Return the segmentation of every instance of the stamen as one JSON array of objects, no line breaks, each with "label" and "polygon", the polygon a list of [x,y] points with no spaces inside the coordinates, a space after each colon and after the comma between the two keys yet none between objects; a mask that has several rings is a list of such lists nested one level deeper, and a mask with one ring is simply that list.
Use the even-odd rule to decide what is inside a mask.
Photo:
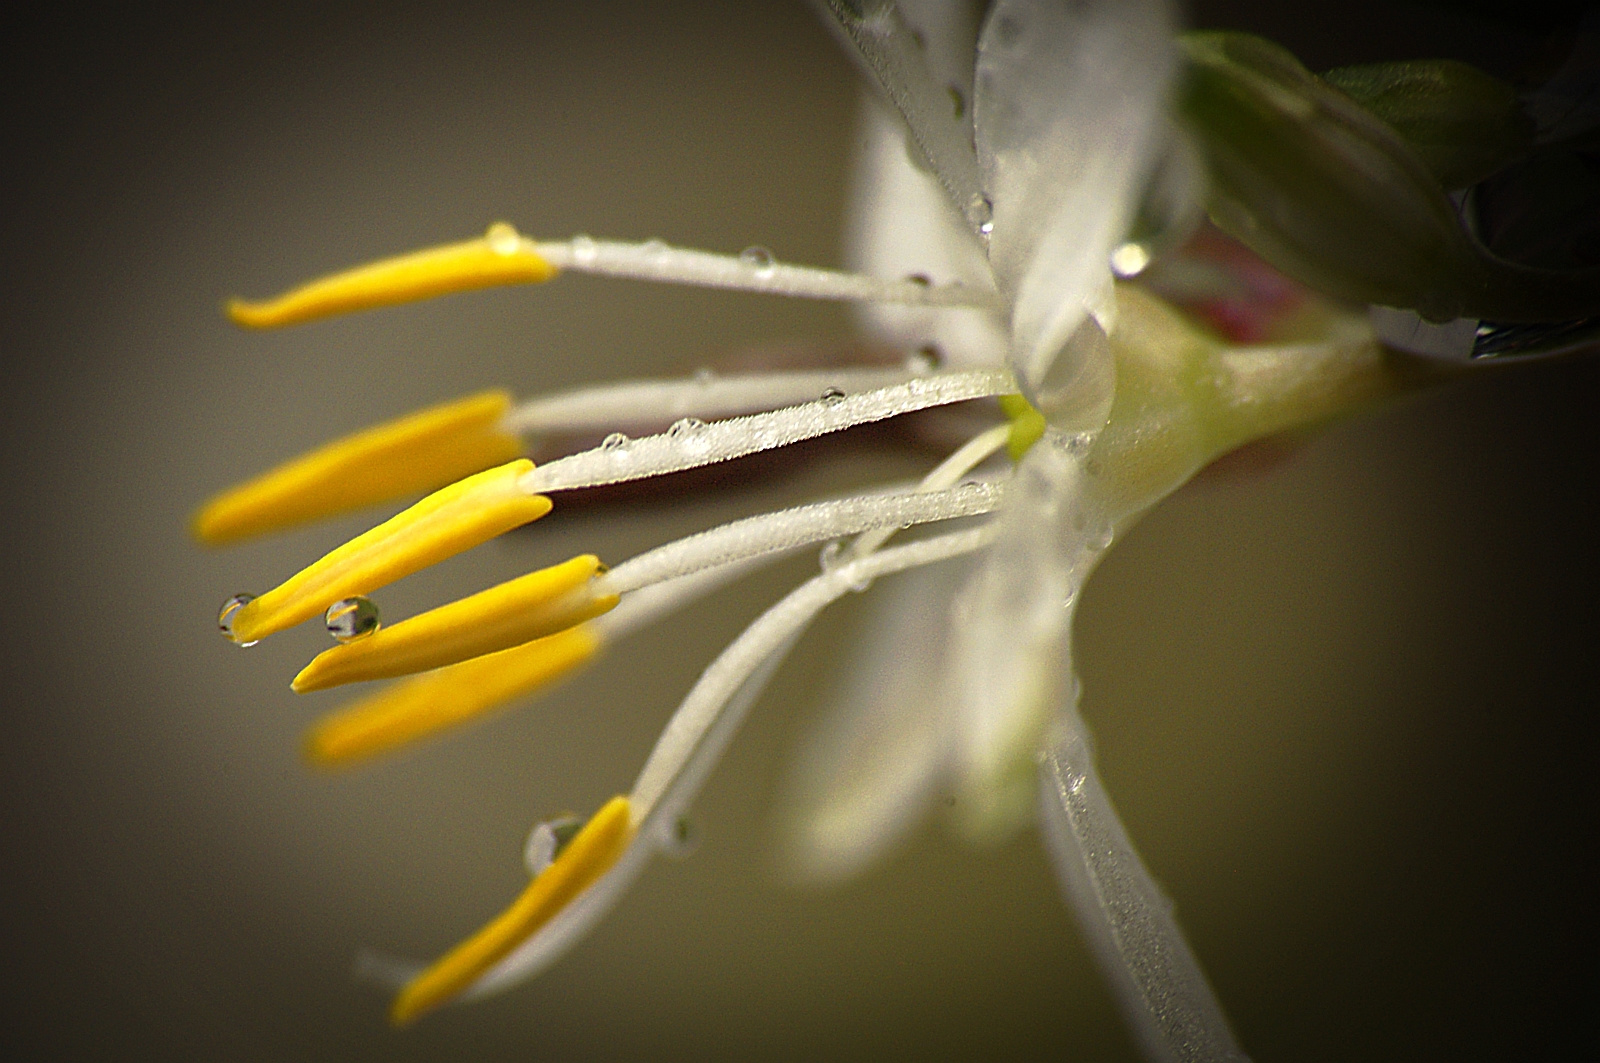
[{"label": "stamen", "polygon": [[[828,604],[877,577],[969,553],[991,543],[996,529],[991,524],[895,547],[840,565],[804,583],[757,619],[707,668],[665,728],[634,786],[632,798],[637,820],[649,817],[658,804],[675,812],[683,810],[721,752],[722,744],[732,737],[733,724],[721,725],[718,718],[754,671],[773,653],[788,643]],[[708,740],[715,724],[717,741]]]},{"label": "stamen", "polygon": [[716,463],[917,410],[1011,392],[1016,388],[1009,370],[991,369],[932,375],[848,397],[836,389],[824,393],[818,401],[764,413],[698,426],[691,432],[663,433],[634,440],[615,436],[600,447],[544,464],[523,479],[524,490],[534,494],[628,481]]},{"label": "stamen", "polygon": [[265,302],[253,303],[233,298],[226,308],[234,323],[248,328],[269,328],[295,324],[333,315],[425,299],[461,291],[501,285],[544,282],[556,276],[559,270],[508,224],[497,221],[481,238],[430,248],[379,261],[315,280]]},{"label": "stamen", "polygon": [[474,658],[393,685],[318,721],[308,732],[305,749],[309,760],[326,767],[340,766],[386,752],[480,716],[508,702],[555,682],[594,657],[603,640],[592,625],[584,624],[513,648]]},{"label": "stamen", "polygon": [[614,865],[634,836],[636,822],[628,798],[617,796],[602,807],[544,871],[538,875],[508,909],[473,936],[462,942],[406,986],[393,1003],[389,1017],[395,1025],[406,1025],[460,993],[549,920]]},{"label": "stamen", "polygon": [[[917,492],[933,492],[947,489],[993,454],[1005,442],[1011,431],[1010,425],[999,425],[975,436],[928,473],[918,485]],[[892,525],[862,532],[849,546],[844,557],[848,560],[858,559],[875,551],[899,530]]]},{"label": "stamen", "polygon": [[1001,504],[1003,485],[975,483],[948,490],[905,494],[862,496],[806,505],[740,520],[667,544],[622,563],[596,582],[603,591],[620,594],[703,570],[875,528],[893,528],[988,513]]},{"label": "stamen", "polygon": [[1011,421],[1009,435],[1006,441],[1007,452],[1013,462],[1020,461],[1022,457],[1043,435],[1047,426],[1046,418],[1021,394],[1000,395],[999,401],[1002,411]]},{"label": "stamen", "polygon": [[293,681],[293,690],[303,693],[359,681],[405,675],[437,668],[516,646],[559,632],[610,610],[618,601],[617,595],[598,589],[590,580],[602,566],[594,555],[582,555],[562,564],[543,569],[379,630],[375,635],[326,650],[307,665]]},{"label": "stamen", "polygon": [[936,307],[966,307],[1002,312],[1006,304],[994,290],[961,284],[933,285],[909,278],[889,281],[863,275],[777,263],[768,252],[754,248],[737,256],[673,247],[662,242],[626,243],[594,240],[580,235],[569,242],[542,242],[531,245],[536,254],[560,269],[647,280],[811,298]]},{"label": "stamen", "polygon": [[212,546],[231,542],[372,505],[409,494],[435,490],[471,474],[516,458],[522,449],[518,438],[500,425],[512,403],[508,393],[496,390],[437,405],[338,439],[213,498],[193,519],[194,537]]},{"label": "stamen", "polygon": [[852,394],[888,386],[925,374],[912,368],[891,368],[867,368],[698,376],[690,379],[637,381],[586,388],[529,400],[508,413],[503,423],[504,431],[521,434],[548,434],[603,431],[638,423],[663,423],[689,417],[712,420],[766,411],[813,400],[831,387]]},{"label": "stamen", "polygon": [[274,589],[254,599],[232,614],[230,638],[245,644],[321,613],[337,600],[367,593],[546,514],[552,506],[549,499],[523,491],[519,483],[535,469],[531,461],[521,459],[477,474],[434,493],[394,517],[341,546]]}]

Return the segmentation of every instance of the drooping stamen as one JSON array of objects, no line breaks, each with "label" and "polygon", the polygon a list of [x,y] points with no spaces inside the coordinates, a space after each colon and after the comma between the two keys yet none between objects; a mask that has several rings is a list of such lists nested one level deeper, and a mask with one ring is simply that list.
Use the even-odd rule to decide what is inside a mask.
[{"label": "drooping stamen", "polygon": [[466,478],[429,496],[394,517],[341,546],[274,589],[248,602],[231,616],[231,639],[249,643],[320,613],[342,598],[365,594],[546,514],[552,506],[547,498],[526,492],[519,484],[535,468],[530,460],[520,459]]},{"label": "drooping stamen", "polygon": [[214,497],[196,515],[191,528],[196,538],[209,545],[225,544],[412,494],[435,490],[473,473],[510,461],[521,453],[521,442],[501,425],[512,403],[508,393],[496,390],[437,405],[338,439]]},{"label": "drooping stamen", "polygon": [[368,264],[315,280],[260,304],[233,298],[226,308],[234,323],[251,328],[269,328],[295,324],[333,315],[425,299],[456,292],[493,286],[545,282],[558,274],[558,268],[538,253],[533,243],[522,238],[511,225],[497,221],[481,238],[425,249]]},{"label": "drooping stamen", "polygon": [[[721,745],[706,740],[728,703],[754,671],[772,653],[797,635],[823,607],[879,576],[955,557],[980,549],[992,541],[995,530],[991,524],[887,549],[840,565],[804,583],[757,619],[707,668],[665,728],[635,784],[632,799],[639,820],[651,816],[658,805],[681,813],[721,751]],[[717,726],[722,742],[731,738],[732,728]]]},{"label": "drooping stamen", "polygon": [[1007,370],[991,369],[931,375],[856,395],[846,395],[836,389],[825,392],[816,402],[699,426],[688,432],[664,433],[633,440],[615,436],[597,448],[544,464],[523,479],[524,491],[541,493],[622,482],[708,465],[791,444],[817,436],[927,408],[1007,393],[1016,390],[1011,374]]},{"label": "drooping stamen", "polygon": [[894,528],[993,512],[1003,498],[1003,484],[972,483],[963,487],[934,492],[863,496],[811,504],[740,520],[659,547],[620,564],[597,581],[599,591],[621,594],[704,570],[876,528]]},{"label": "drooping stamen", "polygon": [[567,242],[538,242],[530,245],[538,256],[561,269],[646,280],[810,298],[935,307],[959,307],[1003,311],[1006,305],[995,290],[960,284],[935,285],[911,278],[889,281],[864,275],[778,263],[766,250],[754,247],[737,256],[674,247],[659,241],[632,243],[594,240],[580,235]]},{"label": "drooping stamen", "polygon": [[924,374],[919,365],[904,367],[770,372],[727,375],[705,374],[686,379],[634,381],[585,388],[528,400],[507,413],[502,425],[505,431],[528,435],[607,431],[634,424],[664,423],[691,417],[706,421],[767,411],[813,400],[831,387],[849,394],[890,386]]},{"label": "drooping stamen", "polygon": [[328,767],[344,765],[401,747],[429,735],[479,717],[517,698],[553,684],[593,658],[602,640],[588,623],[525,644],[460,662],[393,685],[318,721],[306,735],[305,752],[310,761]]},{"label": "drooping stamen", "polygon": [[[1000,425],[983,432],[969,440],[927,474],[919,484],[917,490],[924,493],[946,490],[993,454],[1003,445],[1011,431],[1010,426]],[[848,561],[869,555],[895,534],[898,529],[892,525],[862,532],[850,545],[843,556]]]},{"label": "drooping stamen", "polygon": [[328,649],[313,660],[293,679],[293,690],[303,693],[359,681],[405,675],[437,668],[520,645],[562,631],[609,610],[618,602],[617,594],[598,589],[591,581],[601,566],[595,555],[582,555],[564,563],[529,574],[382,629],[367,638]]},{"label": "drooping stamen", "polygon": [[538,875],[508,909],[467,940],[463,941],[405,987],[392,1004],[390,1018],[395,1025],[406,1025],[460,993],[537,930],[613,866],[632,839],[637,825],[627,798],[618,795],[601,808],[543,872]]}]

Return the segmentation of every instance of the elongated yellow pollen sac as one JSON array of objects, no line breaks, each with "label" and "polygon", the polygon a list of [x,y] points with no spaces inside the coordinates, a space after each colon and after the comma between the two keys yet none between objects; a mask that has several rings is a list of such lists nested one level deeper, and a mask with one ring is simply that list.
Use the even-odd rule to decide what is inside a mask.
[{"label": "elongated yellow pollen sac", "polygon": [[420,300],[456,292],[494,286],[548,281],[559,272],[507,223],[497,221],[481,238],[425,249],[368,264],[315,280],[265,302],[255,303],[232,299],[226,309],[234,323],[248,328],[270,328],[300,323],[327,316]]},{"label": "elongated yellow pollen sac", "polygon": [[470,938],[466,939],[406,985],[397,997],[390,1010],[391,1021],[398,1026],[406,1025],[458,995],[571,903],[615,864],[635,834],[629,799],[619,795],[608,801],[506,910]]},{"label": "elongated yellow pollen sac", "polygon": [[557,633],[612,609],[619,599],[615,594],[597,595],[590,591],[590,580],[601,567],[595,555],[583,555],[384,628],[369,637],[331,648],[314,659],[293,681],[293,689],[303,693],[359,681],[413,674],[500,651]]},{"label": "elongated yellow pollen sac", "polygon": [[309,730],[305,744],[306,757],[322,767],[341,767],[384,753],[484,715],[514,699],[555,683],[593,658],[601,644],[591,625],[580,625],[517,647],[467,660],[393,685],[324,718]]},{"label": "elongated yellow pollen sac", "polygon": [[513,401],[507,392],[496,390],[441,404],[341,438],[215,497],[198,512],[191,527],[196,538],[210,546],[229,543],[416,493],[435,490],[471,474],[516,458],[522,450],[519,438],[499,427]]},{"label": "elongated yellow pollen sac", "polygon": [[1006,443],[1007,453],[1013,462],[1020,461],[1022,457],[1043,434],[1047,426],[1045,418],[1020,394],[1000,395],[998,399],[1003,414],[1011,421],[1011,430]]},{"label": "elongated yellow pollen sac", "polygon": [[430,495],[394,517],[341,546],[274,589],[254,599],[231,616],[231,635],[235,642],[249,643],[316,615],[340,599],[367,593],[546,514],[552,505],[544,496],[526,494],[518,485],[519,478],[534,469],[531,460],[520,459],[464,479]]}]

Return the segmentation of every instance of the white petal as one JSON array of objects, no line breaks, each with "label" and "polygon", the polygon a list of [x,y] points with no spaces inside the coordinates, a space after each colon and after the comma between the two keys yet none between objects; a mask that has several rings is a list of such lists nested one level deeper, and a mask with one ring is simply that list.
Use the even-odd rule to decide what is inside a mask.
[{"label": "white petal", "polygon": [[1002,291],[1014,298],[1011,363],[1026,387],[1041,388],[1059,355],[1056,390],[1074,389],[1079,420],[1103,422],[1114,385],[1108,351],[1092,343],[1061,352],[1109,281],[1109,255],[1131,226],[1147,175],[1163,147],[1166,93],[1175,66],[1170,5],[1162,0],[1086,0],[1071,5],[1052,0],[997,0],[981,34],[975,88],[975,134],[980,166],[994,217],[988,256]]},{"label": "white petal", "polygon": [[[861,152],[855,167],[846,247],[847,263],[852,270],[885,279],[922,275],[937,283],[961,282],[992,291],[993,282],[979,242],[952,207],[934,176],[912,164],[903,124],[875,98],[864,99],[860,121]],[[862,303],[854,309],[867,332],[889,344],[909,349],[936,347],[951,366],[1003,365],[1009,341],[1008,326],[1002,316],[979,310],[943,310]]]},{"label": "white petal", "polygon": [[971,562],[953,562],[908,573],[874,592],[865,633],[847,667],[841,696],[811,737],[796,764],[789,788],[787,861],[799,878],[818,883],[839,881],[855,875],[886,852],[917,824],[945,777],[950,749],[951,705],[938,669],[928,664],[943,659],[949,644],[949,601],[974,567]]},{"label": "white petal", "polygon": [[1233,1037],[1224,1014],[1172,914],[1171,906],[1137,855],[1100,781],[1083,724],[1071,700],[1059,717],[1044,759],[1039,792],[1040,826],[1064,895],[1077,918],[1145,1059],[1165,1063],[1237,1063],[1246,1059]]},{"label": "white petal", "polygon": [[996,542],[956,600],[954,645],[947,659],[949,687],[958,700],[956,735],[958,821],[965,833],[977,839],[1004,837],[1027,821],[1034,804],[1034,759],[1050,716],[1071,682],[1069,627],[1077,590],[1109,540],[1107,521],[1087,502],[1078,460],[1059,439],[1048,436],[1026,454],[1010,484]]}]

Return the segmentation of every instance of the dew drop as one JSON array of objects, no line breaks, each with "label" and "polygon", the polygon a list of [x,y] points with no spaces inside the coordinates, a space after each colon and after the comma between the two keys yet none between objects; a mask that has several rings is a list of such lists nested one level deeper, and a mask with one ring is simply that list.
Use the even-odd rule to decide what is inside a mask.
[{"label": "dew drop", "polygon": [[715,371],[709,367],[700,367],[695,370],[692,375],[693,380],[698,384],[705,385],[711,383],[716,379],[717,375]]},{"label": "dew drop", "polygon": [[511,224],[502,221],[491,224],[486,231],[485,238],[490,249],[497,255],[508,256],[515,254],[520,249],[521,241],[519,233]]},{"label": "dew drop", "polygon": [[910,354],[905,360],[904,366],[907,371],[916,375],[924,375],[931,372],[937,368],[941,361],[938,349],[932,346],[925,346]]},{"label": "dew drop", "polygon": [[582,817],[568,814],[539,823],[529,835],[524,852],[524,862],[529,873],[536,877],[554,861],[583,827],[586,821]]},{"label": "dew drop", "polygon": [[598,257],[598,248],[595,241],[586,234],[579,234],[571,239],[570,244],[572,256],[574,263],[580,266],[589,266],[594,264]]},{"label": "dew drop", "polygon": [[354,596],[337,601],[327,609],[325,616],[325,623],[329,634],[341,643],[354,642],[370,636],[377,632],[382,622],[377,605],[366,596]]},{"label": "dew drop", "polygon": [[762,278],[769,277],[776,271],[776,259],[772,251],[764,246],[753,245],[744,249],[740,254],[740,260],[746,265],[753,268],[757,276]]},{"label": "dew drop", "polygon": [[702,832],[697,821],[686,815],[680,815],[662,829],[659,848],[663,855],[675,859],[683,859],[691,855],[699,846],[702,836]]},{"label": "dew drop", "polygon": [[653,238],[644,242],[641,246],[641,250],[652,257],[660,258],[666,255],[670,249],[668,244],[664,241],[658,238]]},{"label": "dew drop", "polygon": [[608,435],[602,440],[601,449],[605,451],[617,451],[626,447],[630,441],[629,437],[623,433],[615,432]]},{"label": "dew drop", "polygon": [[1102,525],[1092,530],[1087,540],[1086,544],[1089,550],[1096,552],[1104,551],[1112,544],[1114,537],[1113,529],[1108,525]]},{"label": "dew drop", "polygon": [[823,573],[832,573],[841,563],[841,557],[844,547],[840,541],[835,540],[824,545],[819,554],[819,564]]},{"label": "dew drop", "polygon": [[931,287],[932,283],[931,278],[927,274],[919,273],[907,275],[905,281],[918,287],[926,288]]},{"label": "dew drop", "polygon": [[842,389],[835,387],[828,387],[822,393],[819,400],[822,403],[830,406],[837,405],[845,400],[845,393]]},{"label": "dew drop", "polygon": [[1143,272],[1151,261],[1150,250],[1137,241],[1128,241],[1115,248],[1110,255],[1110,267],[1117,277],[1124,279],[1132,278]]},{"label": "dew drop", "polygon": [[674,422],[669,428],[667,433],[670,438],[677,439],[682,439],[692,436],[705,426],[705,422],[699,419],[691,417],[686,417]]},{"label": "dew drop", "polygon": [[242,642],[235,638],[233,631],[233,618],[237,612],[257,596],[241,592],[227,599],[223,604],[219,612],[218,624],[220,630],[225,637],[242,647],[254,646],[258,640]]},{"label": "dew drop", "polygon": [[969,222],[975,226],[979,233],[985,237],[992,233],[993,225],[993,204],[988,198],[980,194],[974,194],[968,202],[967,211]]}]

